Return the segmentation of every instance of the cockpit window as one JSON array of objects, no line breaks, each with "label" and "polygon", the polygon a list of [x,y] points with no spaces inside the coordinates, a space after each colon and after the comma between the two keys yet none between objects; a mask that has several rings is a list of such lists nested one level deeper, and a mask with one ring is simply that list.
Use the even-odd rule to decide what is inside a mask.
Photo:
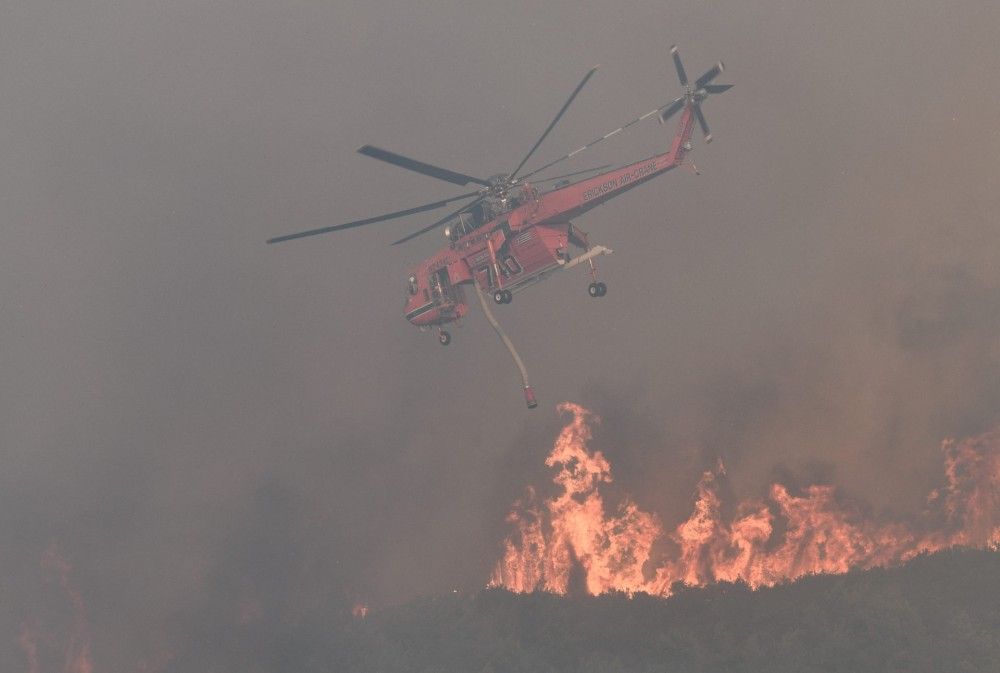
[{"label": "cockpit window", "polygon": [[408,277],[407,285],[408,294],[412,296],[417,294],[418,290],[416,279],[414,276]]}]

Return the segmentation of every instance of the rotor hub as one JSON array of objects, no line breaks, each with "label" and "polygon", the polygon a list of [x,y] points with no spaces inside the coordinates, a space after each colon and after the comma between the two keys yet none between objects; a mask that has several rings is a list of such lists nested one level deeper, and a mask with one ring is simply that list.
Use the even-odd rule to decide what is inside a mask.
[{"label": "rotor hub", "polygon": [[497,195],[504,193],[512,186],[514,182],[511,176],[503,173],[494,175],[487,179],[489,185],[488,189],[492,194]]}]

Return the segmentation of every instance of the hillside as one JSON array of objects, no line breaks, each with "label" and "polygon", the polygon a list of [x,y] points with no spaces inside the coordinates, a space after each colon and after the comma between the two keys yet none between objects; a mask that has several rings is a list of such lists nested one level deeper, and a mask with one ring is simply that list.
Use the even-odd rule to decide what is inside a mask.
[{"label": "hillside", "polygon": [[902,567],[806,578],[791,584],[752,591],[741,585],[721,584],[702,589],[682,589],[672,598],[615,595],[566,597],[544,594],[518,595],[502,590],[487,590],[471,596],[456,595],[428,598],[395,608],[373,612],[364,620],[343,621],[334,640],[307,652],[296,650],[294,663],[310,671],[457,672],[557,671],[646,672],[758,671],[769,672],[1000,671],[1000,552],[957,549],[920,557]]}]

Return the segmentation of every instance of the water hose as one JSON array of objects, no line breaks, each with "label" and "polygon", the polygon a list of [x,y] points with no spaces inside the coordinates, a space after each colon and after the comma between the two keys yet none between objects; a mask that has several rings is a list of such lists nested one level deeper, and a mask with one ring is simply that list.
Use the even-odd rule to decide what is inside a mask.
[{"label": "water hose", "polygon": [[524,364],[514,347],[511,341],[500,326],[498,322],[493,314],[488,301],[481,290],[478,284],[474,282],[475,289],[486,316],[494,330],[507,348],[519,370],[521,375],[525,400],[528,408],[533,409],[537,407],[537,401],[533,390],[528,380],[528,375]]}]

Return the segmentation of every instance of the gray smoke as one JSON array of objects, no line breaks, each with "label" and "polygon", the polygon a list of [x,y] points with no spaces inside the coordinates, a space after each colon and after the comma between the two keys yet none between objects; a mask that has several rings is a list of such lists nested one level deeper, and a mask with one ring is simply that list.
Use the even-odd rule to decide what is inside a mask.
[{"label": "gray smoke", "polygon": [[[207,3],[9,1],[0,8],[0,308],[0,513],[1,669],[27,668],[16,637],[26,620],[55,632],[71,610],[39,557],[56,543],[86,604],[96,670],[135,670],[139,662],[169,661],[173,671],[204,670],[206,638],[239,624],[305,624],[364,600],[377,607],[419,595],[481,587],[497,554],[505,509],[527,483],[544,481],[542,461],[560,424],[552,409],[563,398],[586,404],[606,418],[594,441],[611,459],[618,488],[673,523],[685,516],[698,472],[722,456],[739,496],[757,495],[779,468],[789,479],[830,481],[877,512],[913,513],[940,478],[939,441],[987,429],[1000,412],[1000,243],[996,219],[1000,197],[1000,64],[995,45],[1000,9],[984,0],[809,3],[495,3],[472,7],[462,2]],[[560,276],[497,311],[530,366],[543,406],[527,414],[507,355],[475,312],[447,349],[407,325],[400,314],[405,269],[442,244],[433,234],[399,248],[387,243],[430,220],[419,218],[269,247],[267,237],[395,210],[456,193],[446,185],[353,154],[366,141],[478,176],[513,169],[588,67],[603,65],[536,157],[546,161],[677,95],[668,48],[675,41],[693,74],[724,58],[733,90],[705,104],[716,142],[693,153],[702,176],[679,170],[593,212],[577,224],[617,252],[600,265],[611,291],[603,301],[587,298],[585,274]],[[651,123],[567,166],[572,169],[644,156],[665,147],[672,129]]]}]

